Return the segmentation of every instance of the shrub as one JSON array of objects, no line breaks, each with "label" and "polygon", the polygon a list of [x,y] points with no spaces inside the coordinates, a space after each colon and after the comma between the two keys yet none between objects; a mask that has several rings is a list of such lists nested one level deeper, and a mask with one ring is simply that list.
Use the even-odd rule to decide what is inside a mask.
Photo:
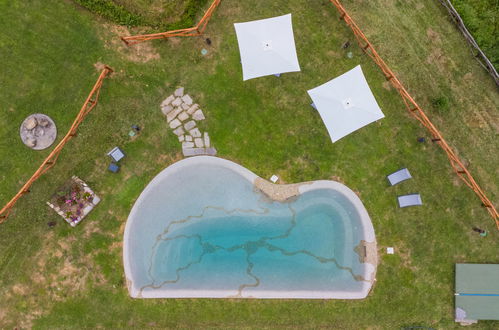
[{"label": "shrub", "polygon": [[450,103],[448,98],[444,96],[441,96],[432,100],[432,103],[435,109],[442,112],[446,112],[449,108],[450,107]]},{"label": "shrub", "polygon": [[108,20],[121,25],[125,25],[130,27],[135,26],[146,26],[163,31],[192,27],[196,22],[196,16],[201,8],[206,4],[207,0],[182,0],[187,2],[185,9],[177,22],[167,24],[159,21],[152,21],[146,16],[131,12],[125,7],[116,3],[112,0],[73,0],[90,11]]}]

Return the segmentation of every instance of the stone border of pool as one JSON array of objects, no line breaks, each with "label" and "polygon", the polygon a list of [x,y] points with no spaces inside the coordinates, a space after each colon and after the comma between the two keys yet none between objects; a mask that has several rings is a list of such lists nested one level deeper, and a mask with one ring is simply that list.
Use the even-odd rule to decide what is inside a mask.
[{"label": "stone border of pool", "polygon": [[[273,184],[263,179],[244,167],[229,160],[210,156],[198,156],[181,160],[169,166],[157,175],[142,192],[134,204],[127,220],[125,227],[123,246],[123,260],[127,287],[132,298],[197,298],[203,297],[208,298],[254,298],[263,299],[267,298],[282,299],[362,299],[366,297],[374,284],[377,266],[377,250],[374,229],[368,213],[359,197],[348,187],[338,182],[325,180],[321,180],[292,184]],[[205,164],[223,166],[237,173],[254,185],[254,187],[271,199],[281,202],[309,191],[320,189],[331,189],[341,193],[350,200],[359,213],[362,225],[362,229],[364,238],[355,249],[362,263],[370,264],[369,278],[362,279],[363,286],[361,291],[349,292],[345,291],[305,292],[299,294],[292,292],[288,295],[282,292],[278,292],[280,297],[276,298],[272,291],[261,292],[258,297],[242,297],[234,296],[227,292],[202,290],[184,290],[171,293],[166,297],[162,289],[148,292],[147,296],[143,296],[140,288],[135,287],[131,279],[132,270],[129,261],[127,248],[130,235],[130,220],[134,218],[142,201],[154,187],[161,183],[163,178],[172,175],[187,166]]]}]

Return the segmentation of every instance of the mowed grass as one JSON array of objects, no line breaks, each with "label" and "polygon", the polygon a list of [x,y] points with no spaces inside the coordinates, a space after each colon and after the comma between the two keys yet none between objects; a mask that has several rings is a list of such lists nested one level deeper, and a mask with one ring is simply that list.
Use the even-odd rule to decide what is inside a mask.
[{"label": "mowed grass", "polygon": [[[2,70],[0,77],[0,203],[6,203],[50,151],[34,152],[24,146],[17,135],[22,119],[34,112],[48,113],[57,123],[60,139],[68,128],[99,73],[93,66],[99,62],[112,66],[116,72],[104,82],[99,104],[85,120],[77,137],[66,146],[55,167],[32,186],[32,192],[18,202],[9,220],[0,226],[0,327],[74,328],[217,327],[268,328],[272,327],[397,328],[414,325],[453,329],[453,297],[454,263],[459,262],[498,263],[499,236],[494,224],[474,194],[454,177],[444,153],[433,143],[418,144],[417,137],[429,135],[406,111],[397,93],[388,87],[381,72],[355,44],[343,51],[341,45],[353,37],[328,1],[222,1],[205,33],[214,42],[208,47],[202,38],[155,41],[141,48],[139,55],[122,47],[104,21],[68,1],[54,2],[35,0],[28,3],[17,1],[0,3],[0,54]],[[121,260],[123,227],[132,205],[146,184],[161,170],[181,158],[180,147],[160,112],[159,103],[181,84],[207,114],[203,127],[209,131],[220,157],[234,160],[265,178],[276,172],[287,183],[319,179],[338,179],[359,193],[373,221],[380,253],[377,281],[369,297],[360,301],[179,299],[175,300],[133,300],[128,297]],[[497,195],[497,106],[499,102],[496,87],[467,51],[467,47],[442,10],[431,1],[386,1],[381,4],[346,2],[353,15],[395,71],[470,166],[472,172],[494,200]],[[332,144],[318,114],[311,109],[306,91],[348,70],[360,63],[386,118]],[[293,12],[294,31],[302,72],[243,81],[233,23],[274,16]],[[102,203],[76,228],[71,228],[44,204],[56,189],[73,174],[83,179],[102,197]],[[108,173],[106,152],[118,144],[127,154],[119,174]],[[396,195],[420,191],[425,206],[401,210],[396,207]],[[407,165],[414,178],[396,187],[388,187],[385,175]],[[452,101],[447,113],[433,107],[432,100],[443,95]],[[127,134],[132,123],[144,127],[140,136],[131,140]],[[470,230],[473,225],[489,230],[488,237],[482,238]],[[481,322],[471,328],[497,328],[498,322]],[[440,37],[439,56],[433,57],[435,33]],[[384,255],[385,246],[395,246],[396,255]],[[58,221],[56,228],[48,228],[47,221]],[[202,48],[210,50],[206,57],[199,55]],[[346,58],[346,51],[353,51],[353,59]],[[146,63],[136,60],[142,58],[154,58]]]}]

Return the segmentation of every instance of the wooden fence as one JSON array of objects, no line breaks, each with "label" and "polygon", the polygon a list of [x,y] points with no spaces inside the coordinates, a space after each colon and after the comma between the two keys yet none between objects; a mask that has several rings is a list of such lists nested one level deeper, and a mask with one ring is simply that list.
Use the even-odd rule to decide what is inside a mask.
[{"label": "wooden fence", "polygon": [[127,45],[131,45],[150,40],[159,39],[163,39],[173,37],[180,37],[197,36],[202,35],[214,11],[217,7],[220,4],[221,0],[214,0],[202,18],[196,26],[189,28],[181,29],[158,33],[130,36],[120,37]]},{"label": "wooden fence", "polygon": [[481,49],[473,37],[467,29],[462,19],[450,1],[451,0],[439,0],[442,5],[446,8],[458,28],[464,36],[466,40],[470,46],[473,54],[479,63],[487,70],[494,80],[497,86],[499,86],[499,77],[498,73],[490,61]]},{"label": "wooden fence", "polygon": [[30,192],[30,188],[35,181],[47,171],[54,166],[60,153],[67,142],[76,136],[76,132],[79,126],[86,116],[97,104],[100,91],[103,81],[109,73],[114,71],[106,65],[98,77],[97,81],[85,101],[82,107],[68,132],[64,137],[44,161],[38,169],[19,191],[0,211],[0,223],[4,222],[7,218],[16,202],[24,195]]},{"label": "wooden fence", "polygon": [[474,179],[469,171],[445,140],[442,135],[437,129],[424,112],[407,91],[392,71],[378,54],[373,46],[351,17],[348,14],[339,0],[329,0],[336,7],[340,14],[340,19],[344,20],[347,25],[351,28],[360,46],[369,57],[379,66],[386,78],[391,84],[400,94],[410,114],[418,120],[427,128],[432,136],[432,141],[438,144],[445,152],[449,160],[451,165],[455,172],[469,188],[473,190],[482,202],[482,206],[485,207],[494,220],[499,231],[499,215],[492,202],[487,197],[484,192]]}]

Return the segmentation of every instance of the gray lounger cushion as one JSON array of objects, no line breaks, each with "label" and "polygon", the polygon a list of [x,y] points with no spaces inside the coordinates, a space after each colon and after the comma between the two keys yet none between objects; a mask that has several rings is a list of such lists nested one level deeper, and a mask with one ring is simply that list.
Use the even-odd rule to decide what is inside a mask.
[{"label": "gray lounger cushion", "polygon": [[412,177],[407,168],[403,168],[387,176],[388,181],[389,181],[392,186],[401,182],[409,179],[412,178]]},{"label": "gray lounger cushion", "polygon": [[420,194],[415,193],[417,194],[413,194],[398,196],[398,201],[400,209],[401,208],[411,206],[416,206],[421,205],[423,204],[421,198]]}]

